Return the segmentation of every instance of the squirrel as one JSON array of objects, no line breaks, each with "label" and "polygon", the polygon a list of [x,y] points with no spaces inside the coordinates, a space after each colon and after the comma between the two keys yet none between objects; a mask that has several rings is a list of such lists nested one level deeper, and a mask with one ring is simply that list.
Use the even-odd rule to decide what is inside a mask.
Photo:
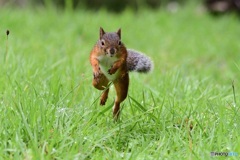
[{"label": "squirrel", "polygon": [[108,97],[109,89],[109,82],[113,82],[116,92],[116,97],[113,108],[113,118],[117,121],[120,113],[120,103],[126,99],[128,91],[129,83],[129,72],[134,71],[142,73],[146,73],[152,70],[153,66],[153,62],[150,58],[139,52],[131,49],[127,49],[124,44],[121,40],[121,28],[116,32],[105,32],[101,26],[100,29],[100,37],[99,39],[93,48],[90,54],[90,61],[93,71],[93,79],[92,84],[95,88],[99,90],[103,90],[100,100],[100,105],[105,105]]}]

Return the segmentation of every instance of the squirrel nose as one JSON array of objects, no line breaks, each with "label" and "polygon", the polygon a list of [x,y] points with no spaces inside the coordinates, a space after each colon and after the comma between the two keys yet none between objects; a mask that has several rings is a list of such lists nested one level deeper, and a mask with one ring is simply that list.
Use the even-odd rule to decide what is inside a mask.
[{"label": "squirrel nose", "polygon": [[112,56],[115,52],[115,49],[113,48],[110,49],[110,53]]}]

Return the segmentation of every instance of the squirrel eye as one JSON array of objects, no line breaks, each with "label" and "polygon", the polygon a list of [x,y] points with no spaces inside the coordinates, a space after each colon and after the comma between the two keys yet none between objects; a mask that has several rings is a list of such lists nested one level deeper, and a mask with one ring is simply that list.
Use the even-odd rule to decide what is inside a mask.
[{"label": "squirrel eye", "polygon": [[105,43],[102,39],[101,44],[103,47],[105,44]]},{"label": "squirrel eye", "polygon": [[121,45],[122,44],[120,40],[118,41],[118,45]]}]

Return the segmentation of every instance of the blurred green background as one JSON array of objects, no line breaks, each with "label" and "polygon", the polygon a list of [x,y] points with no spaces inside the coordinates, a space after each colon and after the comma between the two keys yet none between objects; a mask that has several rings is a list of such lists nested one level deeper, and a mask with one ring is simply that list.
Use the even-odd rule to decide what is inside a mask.
[{"label": "blurred green background", "polygon": [[93,9],[91,10],[96,10],[100,8],[105,8],[110,11],[116,12],[120,12],[127,8],[133,9],[133,10],[137,11],[141,8],[146,7],[144,8],[157,9],[164,7],[175,8],[179,5],[184,5],[188,3],[200,3],[206,6],[210,11],[217,12],[226,12],[231,10],[238,11],[239,13],[240,5],[240,0],[130,0],[132,1],[126,0],[0,0],[0,5],[4,6],[5,5],[13,5],[23,7],[30,6],[34,6],[38,5],[47,7],[51,7],[53,6],[70,10],[82,8]]}]

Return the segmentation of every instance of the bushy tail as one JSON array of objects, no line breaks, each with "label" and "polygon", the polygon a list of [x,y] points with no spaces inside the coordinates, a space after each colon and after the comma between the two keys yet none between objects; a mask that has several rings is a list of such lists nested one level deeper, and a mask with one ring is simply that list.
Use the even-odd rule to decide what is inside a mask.
[{"label": "bushy tail", "polygon": [[128,54],[127,61],[127,65],[128,71],[134,71],[142,73],[146,73],[152,70],[153,68],[153,63],[151,59],[142,53],[139,52],[134,50],[128,49],[127,50]]}]

